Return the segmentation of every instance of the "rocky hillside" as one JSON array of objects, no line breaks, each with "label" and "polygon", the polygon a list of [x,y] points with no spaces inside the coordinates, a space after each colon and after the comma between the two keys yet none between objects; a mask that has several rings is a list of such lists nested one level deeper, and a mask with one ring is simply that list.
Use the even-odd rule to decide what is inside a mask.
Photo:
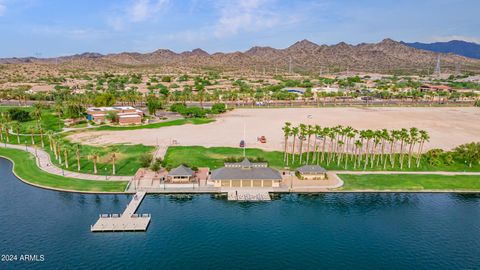
[{"label": "rocky hillside", "polygon": [[[88,68],[105,67],[139,67],[144,68],[155,67],[166,67],[186,69],[211,68],[226,70],[263,71],[272,72],[276,70],[280,72],[288,71],[290,64],[293,72],[318,73],[323,73],[339,71],[347,71],[382,72],[386,73],[402,71],[406,72],[425,73],[432,72],[439,54],[434,52],[413,48],[391,39],[386,39],[378,43],[351,45],[342,42],[335,45],[319,45],[307,40],[299,41],[284,49],[277,49],[269,47],[254,47],[244,52],[222,53],[210,54],[201,49],[179,53],[164,49],[160,49],[150,53],[126,53],[103,55],[89,53],[85,54],[59,58],[63,66]],[[441,54],[442,71],[454,71],[460,64],[463,70],[480,72],[480,60],[452,54]],[[27,62],[44,61],[52,62],[52,59],[44,60],[32,58],[27,58]],[[23,60],[19,59],[9,60],[14,63]]]}]

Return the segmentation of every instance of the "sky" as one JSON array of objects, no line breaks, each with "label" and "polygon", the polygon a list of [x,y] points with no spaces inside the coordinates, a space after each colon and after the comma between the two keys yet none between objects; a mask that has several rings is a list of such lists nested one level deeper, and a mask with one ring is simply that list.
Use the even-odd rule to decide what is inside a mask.
[{"label": "sky", "polygon": [[76,1],[54,0],[0,0],[0,57],[22,57],[29,56],[44,57],[63,56],[86,52],[111,53],[126,52],[150,52],[162,48],[178,52],[201,48],[211,53],[219,51],[223,52],[244,51],[253,46],[270,46],[276,48],[285,48],[297,41],[307,39],[318,44],[335,44],[343,41],[351,44],[379,42],[385,38],[409,42],[431,42],[458,39],[480,43],[479,0],[289,0],[110,0],[86,0]]}]

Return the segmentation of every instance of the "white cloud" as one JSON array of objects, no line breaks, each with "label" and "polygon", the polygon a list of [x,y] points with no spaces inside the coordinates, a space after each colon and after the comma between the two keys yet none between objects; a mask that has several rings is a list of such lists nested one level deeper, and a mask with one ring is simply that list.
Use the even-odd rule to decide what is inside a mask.
[{"label": "white cloud", "polygon": [[4,15],[5,12],[7,8],[6,5],[2,4],[1,2],[0,4],[0,16]]},{"label": "white cloud", "polygon": [[158,14],[163,11],[168,7],[169,0],[133,0],[127,5],[119,9],[119,12],[107,18],[107,22],[113,29],[118,31],[123,29],[125,25],[130,22],[134,23],[143,22],[154,18]]},{"label": "white cloud", "polygon": [[480,37],[476,37],[460,35],[450,35],[446,36],[436,36],[429,38],[428,42],[444,42],[454,40],[461,40],[469,42],[473,42],[479,44],[480,44]]},{"label": "white cloud", "polygon": [[228,1],[221,3],[219,8],[220,16],[216,25],[215,26],[214,34],[218,37],[233,35],[243,31],[248,32],[259,31],[277,26],[281,21],[281,16],[273,9],[275,5],[274,0],[243,0],[245,1],[236,2]]}]

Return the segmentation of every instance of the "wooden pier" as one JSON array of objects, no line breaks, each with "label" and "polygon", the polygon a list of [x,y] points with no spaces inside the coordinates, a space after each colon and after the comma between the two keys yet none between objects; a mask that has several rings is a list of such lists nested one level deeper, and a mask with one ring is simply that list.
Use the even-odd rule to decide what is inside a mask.
[{"label": "wooden pier", "polygon": [[269,192],[265,190],[245,190],[239,189],[241,190],[229,190],[228,193],[228,200],[231,201],[271,201],[271,198]]},{"label": "wooden pier", "polygon": [[91,226],[91,232],[110,232],[133,231],[146,231],[151,220],[150,214],[135,214],[135,212],[140,205],[146,194],[146,192],[138,192],[133,196],[132,200],[128,205],[124,212],[121,215],[117,214],[102,214],[94,225]]}]

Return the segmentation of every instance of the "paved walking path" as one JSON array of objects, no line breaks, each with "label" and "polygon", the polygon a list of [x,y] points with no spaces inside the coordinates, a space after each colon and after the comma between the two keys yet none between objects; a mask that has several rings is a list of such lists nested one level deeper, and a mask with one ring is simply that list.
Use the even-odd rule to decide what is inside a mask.
[{"label": "paved walking path", "polygon": [[5,148],[17,149],[21,150],[26,151],[33,154],[36,158],[37,166],[42,170],[48,173],[67,177],[85,180],[122,181],[127,181],[131,180],[133,176],[105,176],[90,174],[81,173],[63,170],[51,162],[50,155],[42,149],[34,147],[22,145],[5,144],[1,143],[0,147]]}]

